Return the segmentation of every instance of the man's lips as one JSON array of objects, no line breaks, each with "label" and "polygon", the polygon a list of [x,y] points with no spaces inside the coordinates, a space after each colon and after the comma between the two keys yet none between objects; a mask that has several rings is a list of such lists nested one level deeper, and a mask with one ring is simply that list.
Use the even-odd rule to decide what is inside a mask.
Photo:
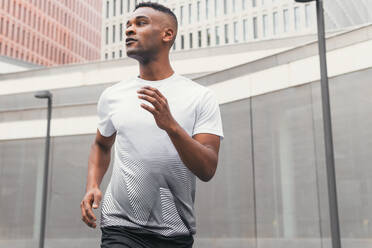
[{"label": "man's lips", "polygon": [[133,43],[137,41],[138,40],[136,40],[132,38],[127,38],[126,41],[126,45],[132,44]]},{"label": "man's lips", "polygon": [[129,42],[128,40],[125,44],[129,45],[137,41],[134,40],[130,40]]}]

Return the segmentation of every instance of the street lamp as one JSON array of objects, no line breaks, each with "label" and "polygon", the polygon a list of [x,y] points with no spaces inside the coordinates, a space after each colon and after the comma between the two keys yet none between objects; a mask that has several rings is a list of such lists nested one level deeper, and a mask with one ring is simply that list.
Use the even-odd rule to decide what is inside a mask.
[{"label": "street lamp", "polygon": [[[331,228],[332,248],[341,248],[340,232],[339,227],[339,221],[337,199],[337,195],[335,171],[332,128],[329,94],[329,89],[327,69],[326,56],[325,28],[324,25],[323,0],[315,0],[316,2],[318,37],[318,43],[320,63],[321,79],[321,89],[322,107],[323,119],[324,135],[325,149],[327,173],[328,191],[329,206],[331,223]],[[297,2],[304,3],[314,1],[312,0],[294,0]]]},{"label": "street lamp", "polygon": [[48,172],[49,164],[50,130],[51,113],[52,103],[52,95],[53,94],[48,91],[38,91],[40,92],[36,92],[34,96],[37,98],[45,99],[46,98],[48,99],[48,103],[47,126],[47,131],[45,149],[44,171],[43,180],[42,194],[41,217],[40,229],[39,244],[39,248],[44,248],[45,227],[46,223],[47,196],[48,182]]}]

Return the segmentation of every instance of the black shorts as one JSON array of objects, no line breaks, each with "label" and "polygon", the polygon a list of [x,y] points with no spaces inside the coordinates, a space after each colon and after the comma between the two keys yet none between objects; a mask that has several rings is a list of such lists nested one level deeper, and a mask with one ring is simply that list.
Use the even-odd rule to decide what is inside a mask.
[{"label": "black shorts", "polygon": [[184,236],[166,237],[159,234],[142,229],[131,228],[122,226],[110,226],[101,228],[102,233],[101,242],[101,248],[192,248],[194,240],[192,235],[188,236]]}]

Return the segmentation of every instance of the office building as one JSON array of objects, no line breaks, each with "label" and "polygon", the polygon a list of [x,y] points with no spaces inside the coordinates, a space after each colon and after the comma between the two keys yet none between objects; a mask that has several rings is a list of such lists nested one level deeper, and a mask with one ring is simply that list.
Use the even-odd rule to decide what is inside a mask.
[{"label": "office building", "polygon": [[101,38],[101,11],[102,5],[100,0],[50,0],[46,1],[42,0],[2,0],[0,3],[0,55],[6,56],[40,65],[48,66],[96,60],[100,58]]},{"label": "office building", "polygon": [[[303,4],[297,3],[293,0],[158,0],[158,2],[172,9],[178,19],[179,28],[177,37],[172,50],[176,51],[212,47],[271,39],[275,39],[316,33],[316,19],[315,2]],[[102,59],[115,59],[125,57],[125,26],[127,18],[139,1],[133,0],[103,0],[102,5],[103,12],[102,21],[102,50],[101,55]],[[358,0],[359,1],[341,0],[337,1],[324,1],[326,30],[335,31],[354,26],[372,22],[372,1]]]}]

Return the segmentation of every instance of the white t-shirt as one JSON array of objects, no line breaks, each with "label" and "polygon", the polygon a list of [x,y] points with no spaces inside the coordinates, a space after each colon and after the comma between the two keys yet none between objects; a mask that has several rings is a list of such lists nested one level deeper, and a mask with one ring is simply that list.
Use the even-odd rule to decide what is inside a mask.
[{"label": "white t-shirt", "polygon": [[183,163],[168,134],[158,127],[152,114],[140,106],[141,102],[153,107],[151,103],[138,97],[137,90],[144,86],[148,85],[158,89],[167,99],[171,114],[180,126],[191,136],[200,133],[211,133],[219,136],[223,140],[223,132],[219,106],[215,94],[208,88],[200,85],[181,75],[175,73],[164,80],[152,81],[144,80],[138,77],[134,77],[128,80],[124,80],[104,90],[99,99],[97,107],[99,121],[98,128],[101,134],[107,137],[116,132],[115,153],[112,176],[104,197],[101,210],[101,227],[108,226],[126,226],[146,229],[167,236],[171,236],[195,234],[194,200],[195,196],[195,176]]}]

